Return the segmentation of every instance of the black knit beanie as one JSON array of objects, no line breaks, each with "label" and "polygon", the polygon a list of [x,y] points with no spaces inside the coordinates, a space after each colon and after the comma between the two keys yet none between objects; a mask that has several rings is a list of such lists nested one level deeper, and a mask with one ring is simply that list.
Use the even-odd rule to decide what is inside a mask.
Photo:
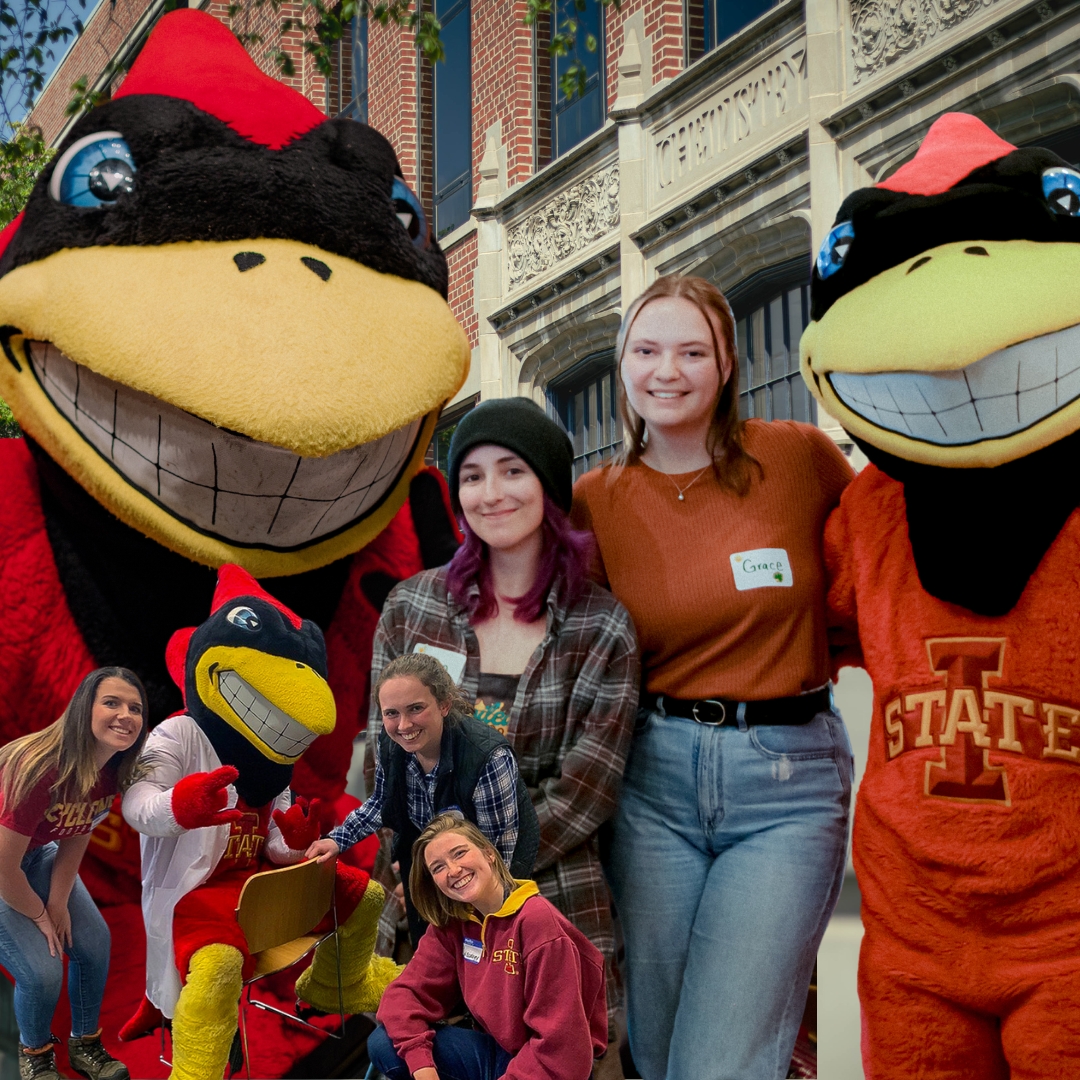
[{"label": "black knit beanie", "polygon": [[460,421],[451,439],[448,468],[449,487],[454,506],[458,506],[459,473],[461,464],[470,449],[483,444],[493,444],[512,450],[530,466],[553,501],[568,513],[571,507],[573,451],[567,434],[531,400],[521,397],[486,400],[474,408]]}]

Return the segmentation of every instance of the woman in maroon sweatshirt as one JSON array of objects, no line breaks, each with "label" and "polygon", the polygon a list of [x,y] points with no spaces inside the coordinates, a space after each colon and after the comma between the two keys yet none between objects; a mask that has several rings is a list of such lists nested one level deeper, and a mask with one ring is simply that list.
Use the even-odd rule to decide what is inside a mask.
[{"label": "woman in maroon sweatshirt", "polygon": [[[514,881],[495,848],[474,825],[452,814],[443,814],[426,826],[414,845],[410,889],[418,911],[430,925],[408,967],[385,991],[377,1015],[379,1025],[367,1041],[370,1060],[390,1080],[436,1080],[445,1075],[468,1080],[589,1080],[595,1059],[607,1049],[607,1015],[602,954],[538,890],[533,881]],[[463,1002],[473,1017],[475,1029],[440,1026]]]}]

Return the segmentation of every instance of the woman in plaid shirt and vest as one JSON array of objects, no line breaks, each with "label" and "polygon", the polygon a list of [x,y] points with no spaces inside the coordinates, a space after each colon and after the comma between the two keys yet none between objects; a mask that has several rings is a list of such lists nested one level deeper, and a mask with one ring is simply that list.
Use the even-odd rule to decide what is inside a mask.
[{"label": "woman in plaid shirt and vest", "polygon": [[[374,639],[373,670],[378,671],[394,657],[417,650],[430,651],[448,666],[479,716],[506,733],[540,821],[540,840],[534,875],[540,891],[604,953],[610,980],[614,941],[609,896],[598,854],[597,829],[613,815],[631,737],[639,690],[639,662],[634,627],[624,606],[588,578],[592,538],[571,529],[567,515],[571,504],[573,451],[566,434],[531,401],[517,397],[482,403],[459,422],[449,454],[449,483],[453,504],[466,540],[448,566],[424,572],[396,586],[388,596]],[[374,709],[367,728],[372,751],[381,725]]]}]

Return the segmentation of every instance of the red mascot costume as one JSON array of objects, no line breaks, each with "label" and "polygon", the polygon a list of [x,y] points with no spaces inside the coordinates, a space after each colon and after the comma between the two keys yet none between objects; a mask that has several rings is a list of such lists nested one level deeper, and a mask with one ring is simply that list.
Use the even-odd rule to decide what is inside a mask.
[{"label": "red mascot costume", "polygon": [[[333,730],[336,711],[326,677],[326,656],[322,632],[269,595],[241,568],[227,564],[221,571],[210,618],[198,627],[176,632],[168,650],[170,672],[184,691],[185,711],[160,723],[148,737],[142,758],[146,772],[123,796],[124,818],[142,835],[142,904],[147,936],[147,1002],[122,1034],[129,1038],[160,1022],[162,1014],[172,1020],[173,1080],[216,1080],[223,1074],[235,1037],[242,980],[252,975],[254,962],[235,914],[245,881],[270,866],[297,863],[320,833],[316,802],[292,801],[289,785],[294,765],[314,739]],[[338,942],[322,944],[295,987],[302,999],[321,1008],[338,1000],[338,969],[344,1009],[352,1013],[373,1011],[400,967],[372,953],[385,893],[365,872],[339,864],[336,873]]]},{"label": "red mascot costume", "polygon": [[850,432],[872,462],[847,490],[826,528],[832,620],[852,648],[842,659],[866,666],[876,690],[869,760],[858,801],[853,841],[865,930],[859,972],[868,1080],[1061,1080],[1080,1071],[1080,641],[1080,190],[1080,174],[1048,150],[1014,148],[972,116],[950,113],[933,124],[915,158],[878,187],[857,191],[845,201],[814,268],[811,323],[802,340],[802,373],[824,406]]},{"label": "red mascot costume", "polygon": [[[294,769],[293,790],[323,802],[323,829],[344,817],[342,799],[354,738],[365,720],[371,640],[382,602],[395,581],[447,560],[457,543],[443,483],[421,465],[440,407],[464,384],[469,347],[446,302],[447,264],[385,138],[362,123],[328,118],[301,95],[260,72],[229,30],[206,13],[180,9],[161,18],[115,96],[79,119],[36,184],[22,213],[0,236],[0,389],[27,437],[0,441],[0,740],[38,729],[57,718],[82,676],[99,665],[121,663],[138,671],[148,689],[152,723],[182,708],[163,658],[175,627],[200,624],[211,606],[217,567],[235,562],[260,578],[292,611],[323,628],[338,725],[312,743]],[[82,873],[98,903],[134,903],[139,895],[138,842],[116,814],[92,842]],[[138,935],[114,934],[113,975],[143,966]],[[106,993],[104,1021],[131,1013],[109,999],[123,989],[114,976]]]}]

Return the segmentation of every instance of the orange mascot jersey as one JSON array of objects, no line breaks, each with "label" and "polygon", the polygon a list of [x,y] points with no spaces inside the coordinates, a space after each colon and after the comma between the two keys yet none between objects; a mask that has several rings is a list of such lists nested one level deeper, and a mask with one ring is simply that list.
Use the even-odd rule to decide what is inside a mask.
[{"label": "orange mascot jersey", "polygon": [[[1015,607],[1003,617],[984,617],[931,596],[921,587],[908,537],[903,486],[869,465],[845,493],[826,530],[830,617],[835,626],[858,631],[863,661],[875,687],[871,743],[855,819],[854,848],[866,933],[860,964],[860,994],[868,1021],[864,1047],[868,1079],[928,1076],[975,1080],[1065,1078],[1080,1065],[1080,739],[1080,512],[1074,512],[1045,555]],[[943,507],[941,528],[1024,527],[990,506],[984,522],[952,522]]]}]

